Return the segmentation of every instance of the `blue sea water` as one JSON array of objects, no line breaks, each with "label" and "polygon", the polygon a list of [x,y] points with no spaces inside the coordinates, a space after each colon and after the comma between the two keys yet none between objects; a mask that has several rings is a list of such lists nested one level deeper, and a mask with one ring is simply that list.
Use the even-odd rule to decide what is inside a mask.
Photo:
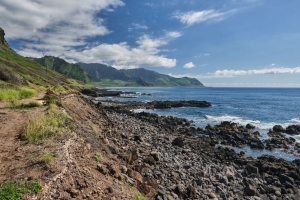
[{"label": "blue sea water", "polygon": [[[163,110],[147,110],[147,112],[157,113],[157,114],[166,116],[170,115],[189,119],[194,121],[196,126],[204,128],[208,124],[214,125],[224,121],[230,121],[245,125],[248,123],[255,125],[264,139],[268,137],[266,133],[270,129],[275,125],[281,125],[284,127],[294,124],[300,125],[300,88],[208,88],[173,88],[139,87],[137,88],[108,88],[112,90],[120,90],[130,92],[138,92],[137,98],[128,99],[118,98],[113,100],[124,101],[140,101],[147,102],[157,100],[204,100],[212,103],[212,107],[206,108],[192,108],[188,107],[167,109]],[[300,136],[294,136],[299,141],[300,143]],[[140,95],[143,93],[149,94],[151,95]]]}]

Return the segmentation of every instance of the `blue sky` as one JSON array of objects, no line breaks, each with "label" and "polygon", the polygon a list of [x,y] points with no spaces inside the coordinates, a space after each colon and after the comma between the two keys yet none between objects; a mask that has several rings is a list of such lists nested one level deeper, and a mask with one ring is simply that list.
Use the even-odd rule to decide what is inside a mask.
[{"label": "blue sky", "polygon": [[119,69],[127,69],[141,67],[177,77],[187,76],[197,78],[207,86],[224,87],[300,87],[300,28],[299,24],[300,16],[300,0],[285,1],[281,0],[175,0],[101,0],[69,1],[53,0],[49,1],[37,0],[0,0],[0,26],[6,31],[6,38],[14,50],[23,56],[40,57],[44,55],[58,56],[71,62],[104,63]]}]

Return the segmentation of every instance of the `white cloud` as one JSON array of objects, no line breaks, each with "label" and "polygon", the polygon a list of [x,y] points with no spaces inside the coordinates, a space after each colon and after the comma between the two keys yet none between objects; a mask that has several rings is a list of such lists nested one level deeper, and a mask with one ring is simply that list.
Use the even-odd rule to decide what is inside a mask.
[{"label": "white cloud", "polygon": [[[53,0],[49,1],[39,0],[0,0],[0,21],[1,27],[6,31],[6,39],[22,41],[23,47],[15,51],[24,56],[41,57],[44,55],[50,55],[60,57],[70,61],[107,63],[117,68],[136,68],[141,66],[160,67],[174,67],[176,64],[176,59],[171,59],[161,54],[164,50],[160,48],[169,43],[171,40],[181,36],[181,32],[165,32],[164,36],[157,38],[153,38],[148,35],[144,35],[138,38],[135,46],[130,46],[125,42],[114,44],[101,44],[97,43],[91,44],[86,41],[93,37],[106,35],[111,32],[105,25],[104,19],[99,18],[99,13],[105,11],[110,12],[115,11],[112,9],[125,4],[120,0],[101,0],[71,1]],[[140,24],[134,23],[131,28],[147,30],[148,27]]]},{"label": "white cloud", "polygon": [[191,62],[187,63],[186,63],[183,68],[185,68],[189,69],[195,67],[195,65]]},{"label": "white cloud", "polygon": [[[282,68],[266,68],[255,70],[219,70],[212,74],[217,77],[232,77],[245,75],[249,75],[268,74],[289,74],[300,73],[300,67],[292,68],[286,68],[280,67]],[[273,66],[275,65],[270,65]]]},{"label": "white cloud", "polygon": [[204,56],[210,56],[210,54],[206,53],[205,52]]},{"label": "white cloud", "polygon": [[91,47],[82,51],[69,51],[64,54],[64,57],[68,58],[72,58],[80,61],[89,63],[96,62],[112,63],[112,66],[118,69],[122,69],[137,68],[141,66],[159,67],[163,67],[170,68],[176,66],[176,59],[170,59],[158,54],[162,50],[159,48],[163,46],[173,39],[167,31],[166,35],[160,38],[151,38],[150,36],[146,35],[141,36],[137,41],[138,46],[133,48],[131,47],[125,42],[117,44],[102,44]]},{"label": "white cloud", "polygon": [[178,12],[178,11],[173,14],[173,17],[180,20],[180,22],[189,26],[195,24],[195,23],[199,23],[210,20],[220,21],[222,20],[230,14],[234,12],[236,10],[232,10],[227,12],[219,12],[213,9],[210,10],[196,11],[185,12],[187,13]]},{"label": "white cloud", "polygon": [[170,74],[168,75],[178,78],[185,77],[198,78],[196,79],[205,78],[228,78],[240,76],[251,75],[256,75],[269,74],[273,75],[280,74],[293,74],[300,73],[300,67],[290,68],[286,68],[283,67],[279,68],[266,68],[255,70],[218,70],[214,73],[200,74],[201,75],[189,74],[190,73],[177,75]]},{"label": "white cloud", "polygon": [[147,26],[136,23],[132,23],[132,28],[128,28],[131,29],[139,29],[146,30],[149,28]]},{"label": "white cloud", "polygon": [[55,40],[62,35],[66,35],[64,39],[68,40],[70,44],[79,40],[87,37],[99,35],[104,35],[110,32],[103,24],[103,19],[95,19],[95,15],[101,11],[106,10],[111,11],[111,8],[124,5],[123,1],[117,0],[100,0],[96,1],[92,0],[87,0],[83,3],[80,1],[69,1],[53,0],[49,1],[39,0],[1,0],[0,5],[0,24],[7,34],[7,39],[25,39],[33,41],[43,41],[43,39],[47,38]]},{"label": "white cloud", "polygon": [[179,37],[182,36],[182,33],[177,31],[169,31],[171,32],[167,32],[167,37],[174,38],[174,39]]}]

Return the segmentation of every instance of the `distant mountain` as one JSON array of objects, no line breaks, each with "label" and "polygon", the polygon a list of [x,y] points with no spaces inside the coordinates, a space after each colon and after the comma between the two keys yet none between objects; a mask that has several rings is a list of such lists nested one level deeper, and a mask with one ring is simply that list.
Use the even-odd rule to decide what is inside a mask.
[{"label": "distant mountain", "polygon": [[90,76],[92,80],[92,81],[101,83],[101,85],[106,86],[152,86],[151,84],[143,80],[142,78],[138,77],[131,77],[126,75],[125,73],[114,68],[103,64],[92,63],[90,64],[82,63],[78,63]]},{"label": "distant mountain", "polygon": [[203,84],[196,79],[187,77],[181,78],[176,78],[166,75],[160,74],[154,71],[148,70],[142,68],[136,69],[122,70],[118,70],[112,67],[102,64],[93,63],[89,64],[83,63],[78,63],[82,68],[86,70],[86,71],[94,82],[98,82],[102,85],[109,86],[150,86],[173,87],[189,87],[194,86],[199,87],[203,87]]},{"label": "distant mountain", "polygon": [[35,61],[41,65],[46,67],[57,72],[67,76],[67,77],[82,81],[85,83],[90,82],[91,82],[91,79],[89,75],[81,66],[77,64],[73,64],[69,63],[62,59],[57,57],[49,56],[45,56],[41,58],[29,58]]},{"label": "distant mountain", "polygon": [[154,85],[155,86],[203,86],[203,84],[201,82],[194,78],[182,77],[184,78],[175,78],[168,75],[160,74],[154,71],[148,70],[141,68],[137,68],[139,69],[135,69],[121,70],[119,70],[125,73],[125,74],[131,77],[140,77],[146,81]]}]

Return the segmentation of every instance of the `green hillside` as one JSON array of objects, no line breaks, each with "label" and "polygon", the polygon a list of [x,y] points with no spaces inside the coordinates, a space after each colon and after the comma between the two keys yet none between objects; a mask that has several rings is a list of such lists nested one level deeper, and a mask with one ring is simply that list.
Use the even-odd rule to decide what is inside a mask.
[{"label": "green hillside", "polygon": [[137,69],[123,70],[118,70],[112,67],[103,64],[91,63],[93,64],[79,63],[81,67],[88,72],[92,79],[92,81],[96,82],[102,86],[146,86],[169,87],[203,87],[203,84],[196,79],[186,77],[182,78],[176,78],[166,75],[157,73],[157,72],[141,68]]},{"label": "green hillside", "polygon": [[194,86],[203,87],[203,84],[196,79],[194,78],[182,77],[184,78],[175,78],[168,75],[160,74],[154,71],[148,70],[141,68],[137,68],[139,69],[135,69],[121,70],[119,70],[125,73],[125,74],[131,77],[140,77],[146,81],[154,85],[155,86],[166,86],[171,87],[169,86],[177,87],[175,86],[183,87],[187,87]]},{"label": "green hillside", "polygon": [[49,56],[45,56],[41,58],[29,58],[32,59],[41,65],[42,65],[50,69],[60,73],[74,79],[82,81],[85,83],[87,83],[91,81],[90,77],[86,71],[79,65],[77,64],[73,64],[69,63],[64,60],[57,57]]},{"label": "green hillside", "polygon": [[0,31],[0,101],[5,101],[13,99],[19,99],[29,97],[20,93],[26,93],[30,92],[31,96],[42,90],[47,90],[45,89],[50,88],[58,92],[67,92],[68,90],[77,89],[83,87],[83,83],[78,82],[52,70],[40,65],[36,62],[32,60],[19,55],[14,51],[10,48],[4,37],[5,33],[1,28]]}]

